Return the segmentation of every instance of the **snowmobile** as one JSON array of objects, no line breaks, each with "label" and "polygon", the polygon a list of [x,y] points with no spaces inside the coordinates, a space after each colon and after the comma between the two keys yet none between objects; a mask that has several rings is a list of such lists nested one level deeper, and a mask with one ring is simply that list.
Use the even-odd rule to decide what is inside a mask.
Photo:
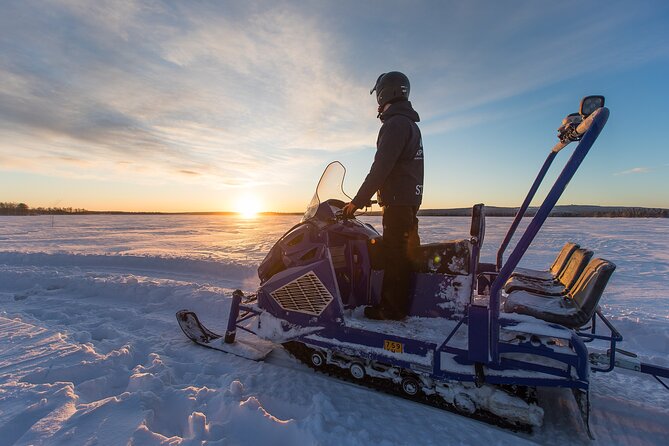
[{"label": "snowmobile", "polygon": [[[542,425],[543,411],[537,401],[537,387],[571,388],[588,431],[590,373],[626,368],[655,376],[666,387],[661,378],[669,378],[669,369],[644,363],[633,354],[616,348],[622,337],[597,305],[616,265],[568,242],[549,270],[528,270],[517,266],[607,122],[609,114],[602,96],[583,97],[578,113],[567,115],[558,130],[559,141],[550,151],[497,252],[495,264],[479,261],[485,233],[485,206],[479,203],[473,207],[470,234],[462,239],[422,245],[412,254],[412,292],[409,318],[399,322],[367,320],[362,309],[380,302],[384,270],[383,238],[373,226],[356,218],[345,218],[340,210],[349,199],[342,189],[346,169],[338,161],[327,165],[303,218],[277,241],[258,268],[260,287],[254,295],[245,296],[240,290],[233,293],[226,331],[222,336],[206,328],[192,311],[181,310],[176,315],[183,332],[195,343],[260,361],[279,344],[308,366],[335,376],[500,425],[525,430]],[[558,152],[574,141],[579,143],[506,261],[503,254]],[[608,345],[608,349],[587,348],[599,342]]]}]

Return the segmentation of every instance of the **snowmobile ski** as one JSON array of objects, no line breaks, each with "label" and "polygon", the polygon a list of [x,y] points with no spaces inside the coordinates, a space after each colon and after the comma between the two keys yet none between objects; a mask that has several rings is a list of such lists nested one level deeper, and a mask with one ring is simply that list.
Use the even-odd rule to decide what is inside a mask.
[{"label": "snowmobile ski", "polygon": [[203,346],[252,360],[257,361],[264,359],[275,347],[273,343],[259,338],[251,334],[241,331],[238,332],[234,343],[225,343],[224,337],[210,330],[204,326],[194,312],[187,310],[181,310],[176,313],[176,317],[181,328],[185,335],[194,342]]}]

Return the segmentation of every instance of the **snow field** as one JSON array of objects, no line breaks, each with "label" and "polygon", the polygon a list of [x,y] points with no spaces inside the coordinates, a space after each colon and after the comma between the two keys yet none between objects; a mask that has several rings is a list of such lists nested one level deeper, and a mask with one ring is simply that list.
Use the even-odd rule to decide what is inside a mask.
[{"label": "snow field", "polygon": [[[13,283],[14,287],[0,296],[3,307],[13,302],[21,305],[23,322],[3,316],[0,320],[1,335],[12,338],[2,344],[0,368],[2,372],[2,422],[8,444],[85,444],[94,441],[104,444],[198,444],[205,439],[216,444],[335,444],[357,429],[370,391],[317,375],[292,360],[285,352],[278,351],[270,364],[256,363],[197,347],[185,339],[176,325],[172,311],[185,304],[203,314],[209,323],[227,314],[227,299],[221,299],[222,289],[132,275],[99,275],[75,270],[16,267],[4,269],[0,277],[1,283]],[[349,444],[366,444],[376,437],[364,429]],[[386,402],[383,395],[372,395],[390,413],[396,398]],[[332,387],[342,387],[343,398],[332,400]],[[352,398],[357,406],[351,415],[345,414]],[[462,418],[465,424],[478,424]]]},{"label": "snow field", "polygon": [[[206,325],[221,333],[225,328],[231,291],[238,287],[251,292],[256,287],[255,267],[271,244],[294,223],[295,217],[266,217],[252,223],[228,217],[121,217],[56,217],[53,228],[47,218],[2,218],[0,222],[0,445],[125,445],[256,444],[335,445],[456,444],[589,443],[567,392],[544,389],[545,425],[531,435],[515,434],[456,415],[374,392],[315,373],[277,349],[263,362],[253,362],[194,345],[180,331],[173,314],[184,307],[196,311]],[[645,358],[666,366],[669,347],[669,242],[666,222],[658,220],[556,219],[543,229],[524,266],[546,266],[568,238],[619,264],[601,304],[625,338],[622,348],[641,353]],[[651,378],[623,371],[596,375],[592,379],[592,428],[600,444],[663,444],[669,436],[669,393]],[[467,236],[468,219],[422,218],[421,233],[424,242]],[[489,218],[484,258],[490,262],[510,220]]]}]

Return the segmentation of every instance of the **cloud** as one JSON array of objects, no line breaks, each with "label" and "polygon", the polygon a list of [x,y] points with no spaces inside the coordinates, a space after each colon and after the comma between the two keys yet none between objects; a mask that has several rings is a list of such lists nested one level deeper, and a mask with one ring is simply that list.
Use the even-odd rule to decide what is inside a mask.
[{"label": "cloud", "polygon": [[[326,34],[315,17],[305,16],[298,8],[285,5],[254,9],[218,4],[171,4],[160,2],[123,2],[121,8],[75,1],[52,2],[47,6],[29,1],[12,5],[0,21],[4,34],[13,38],[0,41],[0,145],[0,154],[12,160],[4,165],[29,166],[32,170],[81,176],[95,175],[136,176],[136,172],[161,178],[172,172],[197,172],[204,180],[228,185],[261,184],[290,181],[290,165],[315,162],[308,150],[330,151],[347,150],[369,146],[374,137],[373,102],[347,75],[337,57],[337,37]],[[46,164],[54,147],[64,158],[91,161],[85,173],[66,165]]]},{"label": "cloud", "polygon": [[[519,3],[515,6],[504,3],[494,4],[468,1],[451,9],[450,14],[435,13],[421,19],[421,25],[430,35],[429,51],[418,51],[408,63],[416,72],[416,102],[425,105],[424,118],[436,119],[456,113],[460,113],[591,73],[613,72],[669,55],[669,36],[658,17],[658,5],[647,5],[632,12],[623,3],[609,2],[606,14],[602,14],[601,5],[569,2],[551,3]],[[401,33],[388,44],[394,45],[406,37]],[[569,14],[569,20],[564,19],[569,10],[580,10],[578,15]],[[644,26],[643,33],[634,33],[633,28]],[[411,12],[404,20],[412,21]],[[404,52],[409,53],[415,50],[414,46]]]},{"label": "cloud", "polygon": [[639,174],[643,174],[648,173],[653,169],[646,167],[636,167],[634,168],[616,173],[614,174],[616,175],[620,175]]},{"label": "cloud", "polygon": [[[669,47],[666,32],[650,24],[633,40],[615,31],[645,21],[654,9],[615,3],[610,14],[591,20],[598,7],[579,3],[505,5],[431,2],[387,2],[382,21],[375,6],[357,2],[320,3],[277,2],[261,5],[250,2],[209,2],[125,1],[109,3],[72,0],[26,1],[5,4],[0,20],[0,168],[91,178],[124,178],[134,181],[169,181],[176,173],[179,181],[199,181],[228,187],[288,183],[340,152],[372,147],[378,125],[368,90],[378,74],[389,69],[404,69],[412,78],[412,93],[428,133],[443,133],[454,128],[472,126],[504,116],[504,111],[482,110],[486,105],[583,74],[666,56]],[[565,21],[565,12],[579,10]]]}]

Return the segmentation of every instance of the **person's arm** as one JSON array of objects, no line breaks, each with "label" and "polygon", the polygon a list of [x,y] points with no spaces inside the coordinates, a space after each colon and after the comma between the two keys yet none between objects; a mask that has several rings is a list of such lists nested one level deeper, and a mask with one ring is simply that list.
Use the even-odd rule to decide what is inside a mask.
[{"label": "person's arm", "polygon": [[401,154],[409,136],[409,128],[402,120],[397,118],[383,124],[380,130],[377,145],[377,150],[374,161],[369,172],[355,197],[353,198],[352,203],[358,208],[366,207],[374,193],[379,190],[394,167],[397,160]]}]

